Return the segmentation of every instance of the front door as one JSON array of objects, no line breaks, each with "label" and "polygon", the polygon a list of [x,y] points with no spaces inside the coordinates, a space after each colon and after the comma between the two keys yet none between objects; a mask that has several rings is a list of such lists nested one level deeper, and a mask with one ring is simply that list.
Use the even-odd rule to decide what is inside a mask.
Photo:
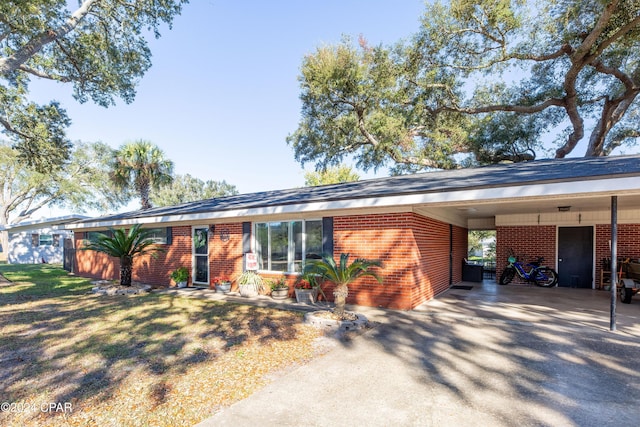
[{"label": "front door", "polygon": [[194,284],[207,285],[209,284],[209,270],[208,247],[208,227],[204,226],[200,227],[198,226],[193,228],[193,242],[194,270],[192,274]]},{"label": "front door", "polygon": [[559,277],[558,286],[564,287],[591,288],[593,281],[593,226],[585,227],[560,227],[558,231],[558,273]]}]

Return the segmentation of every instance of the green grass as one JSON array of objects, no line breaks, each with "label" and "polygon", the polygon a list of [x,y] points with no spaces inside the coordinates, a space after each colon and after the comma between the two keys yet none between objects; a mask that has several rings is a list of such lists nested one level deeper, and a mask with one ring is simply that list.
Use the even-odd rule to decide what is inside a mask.
[{"label": "green grass", "polygon": [[4,264],[0,264],[0,274],[15,284],[8,290],[0,290],[0,294],[4,296],[15,295],[45,296],[68,295],[86,293],[90,291],[92,287],[89,279],[69,275],[60,265],[52,264]]},{"label": "green grass", "polygon": [[14,283],[0,284],[0,394],[2,402],[73,403],[73,414],[0,413],[0,426],[43,425],[192,425],[204,419],[218,408],[248,396],[264,384],[266,374],[311,358],[314,353],[313,341],[319,333],[301,324],[301,316],[296,313],[178,296],[157,292],[136,296],[99,296],[91,293],[91,280],[72,276],[55,265],[0,265],[0,273]]}]

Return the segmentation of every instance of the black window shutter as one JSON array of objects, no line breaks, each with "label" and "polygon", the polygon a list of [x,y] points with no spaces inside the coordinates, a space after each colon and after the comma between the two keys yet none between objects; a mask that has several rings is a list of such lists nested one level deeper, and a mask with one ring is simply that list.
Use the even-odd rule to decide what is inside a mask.
[{"label": "black window shutter", "polygon": [[171,245],[172,243],[172,227],[166,227],[166,243],[167,245]]},{"label": "black window shutter", "polygon": [[39,234],[35,233],[34,232],[31,236],[32,244],[33,247],[35,247],[39,246]]},{"label": "black window shutter", "polygon": [[243,222],[242,225],[242,234],[243,232],[242,241],[243,253],[247,253],[251,252],[251,227],[252,223],[250,222]]},{"label": "black window shutter", "polygon": [[333,217],[322,217],[322,248],[323,254],[333,256],[334,249],[333,244]]}]

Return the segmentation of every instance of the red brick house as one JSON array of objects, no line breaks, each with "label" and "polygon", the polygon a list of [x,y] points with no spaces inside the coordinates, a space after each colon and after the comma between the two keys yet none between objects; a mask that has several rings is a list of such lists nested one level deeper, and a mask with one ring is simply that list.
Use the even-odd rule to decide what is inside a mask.
[{"label": "red brick house", "polygon": [[[139,224],[156,229],[159,244],[165,245],[166,252],[158,258],[139,258],[134,269],[134,280],[168,286],[170,272],[180,266],[192,267],[192,284],[207,286],[212,277],[222,274],[235,277],[243,271],[243,254],[251,252],[257,255],[261,275],[284,274],[293,279],[301,271],[304,260],[325,253],[349,253],[353,256],[383,260],[384,286],[365,278],[352,287],[348,303],[410,310],[462,280],[462,264],[467,252],[467,231],[473,229],[496,229],[498,268],[505,263],[509,250],[531,256],[545,256],[548,265],[559,270],[560,286],[595,287],[599,285],[602,259],[609,255],[612,196],[618,201],[618,255],[640,259],[640,155],[596,158],[557,159],[392,177],[342,184],[246,194],[126,213],[80,221],[67,226],[74,230],[77,249],[96,231]],[[76,274],[99,278],[116,278],[118,274],[117,260],[89,251],[77,251]]]}]

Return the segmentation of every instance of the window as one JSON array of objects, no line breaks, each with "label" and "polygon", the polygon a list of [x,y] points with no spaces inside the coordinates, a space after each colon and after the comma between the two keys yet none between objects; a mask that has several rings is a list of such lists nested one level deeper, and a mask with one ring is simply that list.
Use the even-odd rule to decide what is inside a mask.
[{"label": "window", "polygon": [[85,241],[89,242],[94,243],[98,242],[98,237],[101,235],[106,233],[107,232],[92,231],[88,231],[90,232],[85,232]]},{"label": "window", "polygon": [[51,234],[40,234],[39,237],[39,246],[52,246],[53,244],[53,235]]},{"label": "window", "polygon": [[255,223],[256,250],[260,270],[288,272],[301,272],[304,260],[308,258],[320,258],[322,251],[322,221],[318,220],[296,221],[284,221],[264,223]]},{"label": "window", "polygon": [[50,246],[59,247],[60,243],[60,234],[44,234],[32,233],[31,236],[31,243],[33,247],[42,246]]},{"label": "window", "polygon": [[166,227],[162,228],[147,229],[151,232],[149,238],[157,244],[171,244],[171,239],[172,235],[171,231],[171,227]]}]

